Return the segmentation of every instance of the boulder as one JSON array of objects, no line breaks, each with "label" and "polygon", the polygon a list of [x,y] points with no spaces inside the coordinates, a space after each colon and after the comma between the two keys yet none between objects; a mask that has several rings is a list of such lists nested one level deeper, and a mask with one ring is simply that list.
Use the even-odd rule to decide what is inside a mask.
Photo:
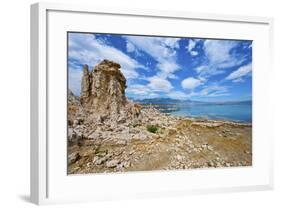
[{"label": "boulder", "polygon": [[112,160],[108,161],[107,161],[105,165],[107,166],[105,167],[112,168],[116,167],[119,163],[119,161],[115,159]]},{"label": "boulder", "polygon": [[71,153],[73,154],[69,154],[68,157],[68,164],[72,164],[79,160],[81,157],[79,153]]}]

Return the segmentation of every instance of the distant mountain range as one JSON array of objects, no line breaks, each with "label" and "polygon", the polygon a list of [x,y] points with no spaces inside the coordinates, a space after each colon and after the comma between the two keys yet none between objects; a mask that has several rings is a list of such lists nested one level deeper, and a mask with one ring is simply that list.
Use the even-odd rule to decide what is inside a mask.
[{"label": "distant mountain range", "polygon": [[128,98],[131,100],[137,103],[143,104],[146,105],[150,104],[155,105],[193,105],[197,105],[201,104],[202,105],[206,104],[219,105],[226,105],[243,104],[252,104],[252,100],[234,101],[219,101],[215,102],[199,101],[187,99],[188,100],[182,100],[167,98],[160,98],[142,99],[138,99]]}]

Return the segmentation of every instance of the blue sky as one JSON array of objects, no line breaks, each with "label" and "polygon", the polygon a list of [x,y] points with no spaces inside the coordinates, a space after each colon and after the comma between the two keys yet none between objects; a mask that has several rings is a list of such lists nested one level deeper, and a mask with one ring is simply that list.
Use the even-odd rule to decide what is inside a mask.
[{"label": "blue sky", "polygon": [[91,69],[104,59],[111,60],[117,62],[121,65],[121,69],[127,80],[126,96],[134,99],[153,98],[161,97],[185,100],[186,99],[206,101],[227,101],[248,100],[252,99],[252,41],[240,40],[228,40],[208,39],[143,36],[84,33],[68,33],[68,69],[69,87],[75,95],[80,95],[81,86],[82,68],[84,64],[88,64]]}]

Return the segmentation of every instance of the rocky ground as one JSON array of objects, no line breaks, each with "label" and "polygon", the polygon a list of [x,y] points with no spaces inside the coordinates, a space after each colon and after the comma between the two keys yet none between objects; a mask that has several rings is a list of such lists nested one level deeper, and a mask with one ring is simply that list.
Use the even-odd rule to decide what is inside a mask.
[{"label": "rocky ground", "polygon": [[[69,143],[68,149],[69,161],[68,174],[95,173],[126,171],[168,170],[181,169],[188,169],[214,167],[252,166],[252,150],[251,148],[252,128],[250,124],[246,124],[221,121],[199,120],[176,117],[162,114],[153,109],[145,109],[148,118],[143,122],[132,124],[126,123],[118,124],[116,129],[106,124],[101,125],[99,129],[94,131],[94,135],[90,134],[88,138],[84,138],[75,143]],[[157,130],[154,134],[147,130],[147,124],[157,126]]]}]

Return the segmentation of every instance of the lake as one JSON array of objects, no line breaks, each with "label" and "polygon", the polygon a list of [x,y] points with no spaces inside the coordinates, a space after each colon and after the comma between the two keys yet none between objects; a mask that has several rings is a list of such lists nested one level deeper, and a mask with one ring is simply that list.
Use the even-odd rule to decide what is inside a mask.
[{"label": "lake", "polygon": [[250,103],[227,104],[214,104],[208,103],[210,104],[201,104],[179,105],[170,105],[172,104],[167,105],[163,104],[164,105],[156,105],[155,107],[159,109],[161,112],[165,113],[169,113],[173,115],[180,116],[185,116],[190,117],[210,119],[217,120],[227,120],[234,121],[251,123],[252,121],[252,104]]}]

